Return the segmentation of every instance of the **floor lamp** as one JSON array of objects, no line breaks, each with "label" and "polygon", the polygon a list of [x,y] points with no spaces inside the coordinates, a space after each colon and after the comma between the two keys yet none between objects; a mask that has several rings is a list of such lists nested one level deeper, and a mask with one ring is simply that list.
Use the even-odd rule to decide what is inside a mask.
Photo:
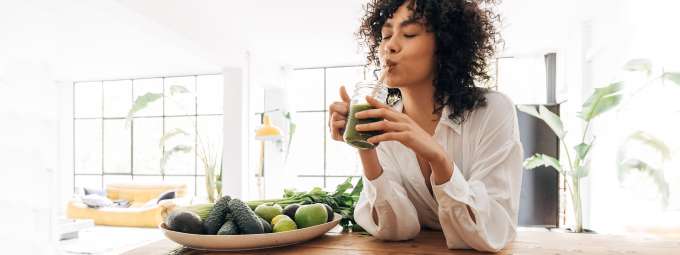
[{"label": "floor lamp", "polygon": [[[275,141],[279,140],[283,137],[281,129],[273,125],[272,124],[270,118],[266,112],[261,113],[262,125],[255,132],[255,139],[260,141],[260,149],[259,168],[255,175],[257,181],[258,193],[259,199],[264,199],[265,193],[264,172],[265,164],[264,160],[265,148],[265,143],[268,141]],[[271,111],[277,111],[276,109]]]}]

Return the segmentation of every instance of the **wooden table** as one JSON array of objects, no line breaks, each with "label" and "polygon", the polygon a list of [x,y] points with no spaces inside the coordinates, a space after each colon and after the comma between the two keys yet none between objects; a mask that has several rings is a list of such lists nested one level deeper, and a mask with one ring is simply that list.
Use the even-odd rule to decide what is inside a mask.
[{"label": "wooden table", "polygon": [[[341,254],[479,254],[473,250],[447,250],[443,232],[423,231],[414,240],[399,242],[384,242],[367,235],[342,233],[335,229],[321,237],[301,244],[271,249],[241,252],[207,252],[183,248],[168,239],[157,241],[125,253],[129,255],[144,255],[177,254],[185,255],[208,254],[322,254],[326,255]],[[626,255],[649,254],[680,254],[680,240],[593,234],[578,234],[528,229],[519,231],[518,236],[515,241],[497,254],[621,254]]]}]

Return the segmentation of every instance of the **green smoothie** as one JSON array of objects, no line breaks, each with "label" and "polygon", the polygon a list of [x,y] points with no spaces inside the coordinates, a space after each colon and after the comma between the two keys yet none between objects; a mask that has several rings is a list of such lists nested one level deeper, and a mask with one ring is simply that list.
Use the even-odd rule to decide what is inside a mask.
[{"label": "green smoothie", "polygon": [[367,143],[367,139],[376,135],[382,134],[382,131],[359,132],[354,128],[358,124],[364,124],[381,121],[383,120],[380,118],[373,118],[359,119],[355,118],[355,114],[365,110],[374,109],[374,107],[368,104],[351,104],[346,127],[345,129],[343,137],[346,143],[356,148],[361,149],[371,149],[377,146],[368,142]]}]

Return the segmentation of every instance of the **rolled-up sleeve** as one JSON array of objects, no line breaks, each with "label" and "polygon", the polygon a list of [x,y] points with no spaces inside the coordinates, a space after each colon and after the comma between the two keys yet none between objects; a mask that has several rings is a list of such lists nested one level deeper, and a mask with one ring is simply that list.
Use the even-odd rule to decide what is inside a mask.
[{"label": "rolled-up sleeve", "polygon": [[502,100],[501,104],[491,105],[480,124],[477,135],[473,139],[476,144],[472,153],[472,162],[466,162],[470,165],[469,175],[467,179],[456,164],[452,161],[454,172],[450,180],[437,186],[431,178],[433,192],[438,203],[439,220],[447,240],[448,247],[452,249],[460,249],[471,248],[481,251],[498,252],[516,237],[516,231],[522,173],[522,148],[519,139],[517,119],[512,103],[508,100]]},{"label": "rolled-up sleeve", "polygon": [[[383,168],[383,172],[380,176],[370,182],[365,178],[365,185],[354,211],[354,217],[357,223],[369,233],[378,239],[395,241],[413,239],[420,231],[420,226],[416,209],[409,199],[400,177],[395,166],[392,155],[384,149],[385,144],[381,144],[377,150],[381,167]],[[377,216],[378,222],[374,221],[373,214],[374,210]]]}]

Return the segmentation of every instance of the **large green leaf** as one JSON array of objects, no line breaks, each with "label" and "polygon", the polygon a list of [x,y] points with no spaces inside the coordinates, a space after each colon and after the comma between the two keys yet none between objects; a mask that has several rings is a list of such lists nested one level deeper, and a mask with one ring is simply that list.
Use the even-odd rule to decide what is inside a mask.
[{"label": "large green leaf", "polygon": [[536,106],[530,105],[517,105],[518,110],[519,110],[537,118],[541,119],[539,112],[537,110]]},{"label": "large green leaf", "polygon": [[187,145],[181,145],[181,144],[175,146],[169,150],[165,151],[160,163],[160,167],[163,172],[167,163],[167,162],[172,155],[179,153],[190,153],[192,149],[192,147]]},{"label": "large green leaf", "polygon": [[647,59],[633,59],[629,61],[624,65],[624,70],[629,71],[638,71],[646,73],[648,75],[651,73],[652,65],[651,61]]},{"label": "large green leaf", "polygon": [[616,82],[604,87],[596,88],[592,95],[591,95],[583,105],[582,110],[579,114],[579,117],[586,121],[590,121],[601,114],[611,109],[616,106],[620,102],[622,97],[620,93],[623,87],[623,82]]},{"label": "large green leaf", "polygon": [[190,93],[190,91],[185,87],[181,85],[171,85],[169,89],[170,93],[170,95],[174,95],[182,93]]},{"label": "large green leaf", "polygon": [[563,123],[559,117],[544,106],[539,106],[537,111],[537,106],[523,105],[517,105],[518,110],[519,110],[544,121],[551,129],[560,139],[564,138],[566,133],[563,128]]},{"label": "large green leaf", "polygon": [[165,144],[167,140],[171,139],[171,138],[181,134],[182,135],[188,136],[191,134],[181,129],[177,128],[167,133],[162,136],[159,142],[159,147],[161,147],[162,148]]},{"label": "large green leaf", "polygon": [[641,131],[637,131],[629,136],[627,140],[638,141],[643,144],[654,150],[660,154],[664,160],[668,160],[671,156],[671,151],[668,145],[661,140],[662,139],[657,138],[651,134]]},{"label": "large green leaf", "polygon": [[147,107],[149,104],[161,98],[162,98],[162,93],[153,93],[149,92],[141,96],[138,96],[135,100],[127,115],[127,120],[126,125],[129,125],[129,123],[135,113],[140,111]]},{"label": "large green leaf", "polygon": [[585,160],[586,157],[591,147],[591,144],[581,143],[575,146],[574,147],[574,148],[577,153],[578,158],[582,161]]},{"label": "large green leaf", "polygon": [[665,79],[669,80],[673,82],[677,85],[680,85],[680,72],[667,72],[663,74],[664,79]]},{"label": "large green leaf", "polygon": [[669,185],[665,177],[663,169],[656,168],[652,166],[646,162],[638,159],[628,159],[619,163],[618,172],[618,177],[619,181],[623,181],[626,175],[633,171],[638,171],[642,173],[646,173],[653,181],[658,190],[661,195],[662,201],[664,208],[668,206],[669,197],[670,197]]},{"label": "large green leaf", "polygon": [[563,174],[565,173],[560,162],[556,158],[543,154],[538,154],[538,153],[528,158],[524,161],[524,166],[525,168],[530,170],[540,166],[552,167],[559,172]]},{"label": "large green leaf", "polygon": [[544,122],[547,124],[560,139],[563,139],[566,133],[563,128],[563,124],[560,118],[545,107],[545,106],[541,105],[540,107],[539,105],[539,113]]}]

